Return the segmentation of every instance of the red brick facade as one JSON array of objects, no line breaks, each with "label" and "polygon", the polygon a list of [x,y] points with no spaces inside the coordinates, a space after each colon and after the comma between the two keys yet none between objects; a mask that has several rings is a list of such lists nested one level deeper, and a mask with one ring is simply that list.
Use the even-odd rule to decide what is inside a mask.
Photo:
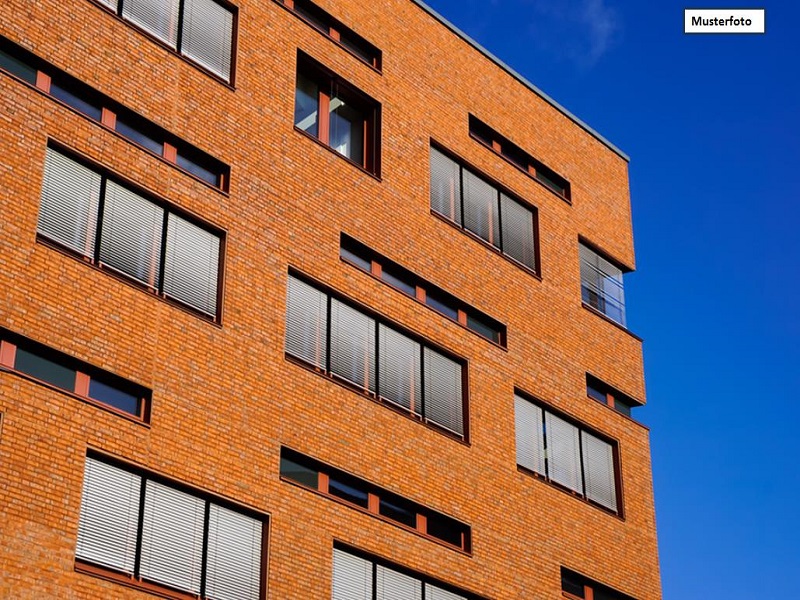
[{"label": "red brick facade", "polygon": [[[641,341],[582,305],[578,250],[579,235],[628,268],[634,264],[626,158],[527,87],[411,0],[368,3],[321,0],[317,4],[382,50],[382,71],[378,73],[274,1],[238,1],[234,84],[224,84],[90,0],[5,0],[0,9],[1,35],[231,166],[229,193],[212,188],[9,74],[0,71],[2,211],[0,235],[0,326],[153,390],[149,425],[128,419],[4,369],[0,373],[0,598],[146,598],[148,593],[75,570],[75,554],[86,449],[94,449],[269,516],[265,594],[274,599],[330,599],[334,540],[491,600],[561,598],[560,567],[568,568],[640,600],[661,598],[647,428],[586,397],[585,374],[590,373],[644,402]],[[36,240],[47,141],[59,143],[225,233],[220,323],[211,322]],[[464,360],[468,366],[468,440],[458,441],[287,360],[284,353],[287,273],[292,267]],[[614,515],[516,468],[514,389],[520,390],[618,443],[622,516]],[[541,277],[522,269],[431,213],[428,159],[432,140],[537,209]],[[293,127],[298,48],[380,104],[380,177],[372,176]],[[291,447],[471,526],[472,553],[459,552],[279,479],[280,447]],[[343,262],[338,255],[342,231],[508,326],[507,349],[489,342]],[[571,182],[571,205],[469,136],[468,115],[473,114]]]}]

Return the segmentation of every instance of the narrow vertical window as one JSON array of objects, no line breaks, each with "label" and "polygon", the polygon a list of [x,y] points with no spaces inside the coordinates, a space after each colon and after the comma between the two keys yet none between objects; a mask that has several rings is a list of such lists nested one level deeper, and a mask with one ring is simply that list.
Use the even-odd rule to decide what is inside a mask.
[{"label": "narrow vertical window", "polygon": [[584,244],[579,245],[582,299],[584,303],[599,311],[614,321],[625,327],[625,305],[623,279],[623,274],[621,269]]}]

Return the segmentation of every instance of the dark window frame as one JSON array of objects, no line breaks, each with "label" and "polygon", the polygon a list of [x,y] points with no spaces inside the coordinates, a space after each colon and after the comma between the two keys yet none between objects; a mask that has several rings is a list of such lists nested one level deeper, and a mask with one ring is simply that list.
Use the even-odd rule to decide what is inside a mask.
[{"label": "dark window frame", "polygon": [[[164,278],[162,277],[158,288],[135,278],[99,260],[100,249],[99,236],[102,224],[102,211],[99,207],[94,232],[95,248],[93,257],[86,256],[43,234],[36,232],[36,240],[46,246],[50,247],[138,289],[145,291],[149,295],[187,312],[217,326],[222,325],[226,250],[227,235],[225,231],[197,217],[129,179],[58,141],[49,138],[47,147],[78,163],[99,175],[103,182],[111,181],[161,208],[164,212],[164,228],[162,232],[162,244],[166,244],[166,233],[167,215],[174,214],[219,239],[219,253],[217,266],[216,307],[216,314],[213,316],[173,296],[163,292]],[[159,271],[163,270],[166,254],[162,252],[158,266]],[[101,206],[104,199],[105,185],[102,185]]]},{"label": "dark window frame", "polygon": [[[7,39],[0,36],[0,51],[37,71],[34,84],[11,72],[0,70],[42,93],[58,103],[111,131],[118,136],[204,185],[227,195],[230,182],[230,166],[114,100]],[[152,133],[155,141],[163,147],[157,152],[117,129],[117,120],[136,123],[142,131],[136,132],[145,135]],[[54,82],[81,102],[95,103],[100,111],[100,117],[98,118],[55,96],[52,91]],[[202,177],[178,164],[178,156],[188,155],[196,157],[195,162],[216,177],[216,183]]]},{"label": "dark window frame", "polygon": [[[540,229],[539,210],[536,206],[525,200],[505,186],[472,165],[433,139],[430,139],[430,148],[435,149],[458,165],[461,181],[465,170],[496,190],[498,197],[498,215],[499,211],[500,194],[504,194],[530,212],[532,217],[533,242],[534,260],[535,268],[526,265],[503,251],[502,247],[497,247],[488,242],[464,225],[437,211],[430,207],[430,214],[451,226],[474,240],[493,253],[500,256],[541,281],[542,275],[541,255],[540,246]],[[498,222],[498,231],[502,246],[502,225]],[[463,190],[461,188],[459,202],[463,205]]]},{"label": "dark window frame", "polygon": [[[472,543],[471,526],[455,518],[418,503],[399,494],[376,485],[368,481],[282,445],[280,453],[281,463],[284,458],[308,469],[317,471],[318,483],[316,488],[310,486],[305,483],[292,478],[279,469],[281,480],[319,494],[327,498],[437,543],[468,555],[472,552]],[[329,481],[337,478],[348,480],[361,488],[368,497],[367,506],[362,506],[330,492]],[[407,504],[409,509],[415,510],[415,526],[413,527],[380,512],[381,499],[399,500]],[[463,527],[460,533],[461,541],[459,545],[453,544],[442,538],[428,533],[428,522],[439,518],[451,521]]]},{"label": "dark window frame", "polygon": [[[147,481],[152,481],[205,502],[207,514],[210,503],[261,522],[260,583],[259,600],[264,600],[267,596],[267,568],[270,516],[217,495],[163,475],[123,459],[90,448],[86,455],[86,459],[90,458],[142,478],[140,505],[143,507]],[[178,600],[204,600],[207,596],[194,594],[175,589],[167,585],[147,580],[138,575],[132,575],[76,557],[74,567],[76,572],[92,576],[167,598]],[[136,558],[137,568],[141,552],[141,541],[143,525],[141,509],[137,532]],[[206,518],[204,544],[207,545],[208,520]]]},{"label": "dark window frame", "polygon": [[212,0],[230,12],[232,16],[230,67],[230,78],[226,79],[181,51],[182,26],[184,10],[184,1],[180,0],[176,47],[172,47],[164,40],[123,16],[120,8],[125,0],[117,0],[117,9],[110,7],[101,0],[88,0],[126,26],[143,35],[171,54],[227,87],[234,91],[237,67],[239,17],[239,7],[228,0]]},{"label": "dark window frame", "polygon": [[469,118],[469,133],[472,138],[536,181],[548,190],[569,204],[572,204],[572,195],[570,182],[507,138],[470,113]]},{"label": "dark window frame", "polygon": [[[568,494],[584,503],[597,508],[624,521],[625,517],[620,444],[618,440],[614,439],[551,405],[515,387],[515,395],[541,409],[544,417],[548,412],[578,429],[579,433],[578,447],[581,469],[581,482],[583,491],[578,491],[551,479],[549,473],[543,474],[517,463],[517,470]],[[612,453],[614,468],[613,484],[614,482],[617,509],[613,510],[586,496],[585,474],[583,470],[584,460],[581,433],[584,432],[610,445]],[[547,440],[544,441],[546,471],[549,471],[549,458],[547,454]],[[542,432],[546,431],[542,422]]]},{"label": "dark window frame", "polygon": [[[375,330],[379,330],[379,325],[383,325],[409,338],[419,344],[422,352],[426,347],[461,366],[461,409],[463,434],[459,434],[429,419],[423,414],[418,414],[390,400],[331,371],[330,365],[331,324],[328,320],[325,336],[327,363],[326,368],[321,368],[289,353],[284,350],[285,359],[371,400],[460,443],[469,444],[470,429],[469,424],[469,364],[467,360],[415,333],[371,308],[351,299],[325,284],[290,266],[287,277],[292,277],[327,295],[329,313],[332,300],[336,300],[367,317],[375,321]],[[376,352],[376,366],[378,361]]]},{"label": "dark window frame", "polygon": [[[340,237],[340,259],[410,298],[497,346],[507,350],[507,326],[480,311],[437,286],[418,276],[406,268],[382,255],[351,236],[341,232]],[[386,280],[382,275],[392,271],[400,273],[415,290],[413,295]],[[445,302],[452,306],[457,315],[455,319],[425,301],[431,295],[445,298]],[[470,318],[479,320],[497,332],[497,339],[490,338],[469,325]],[[342,250],[357,255],[359,259],[370,262],[370,270],[364,269],[362,265],[342,254]]]},{"label": "dark window frame", "polygon": [[[336,74],[321,63],[298,49],[295,82],[295,110],[297,101],[297,93],[300,75],[316,84],[318,89],[316,134],[310,133],[299,127],[293,116],[294,130],[318,143],[331,152],[368,174],[380,180],[380,144],[381,104]],[[359,113],[364,115],[363,122],[363,160],[359,162],[340,152],[330,145],[330,102],[334,95],[346,98]]]},{"label": "dark window frame", "polygon": [[[144,386],[78,359],[58,350],[7,330],[0,328],[0,369],[10,372],[48,388],[52,389],[137,423],[148,425],[150,421],[152,398],[152,391]],[[65,388],[17,369],[16,356],[18,349],[35,354],[58,365],[75,372],[75,380],[73,390]],[[101,382],[112,381],[117,389],[138,399],[137,413],[132,413],[90,396],[90,385],[93,380]]]},{"label": "dark window frame", "polygon": [[[642,406],[642,402],[624,393],[597,377],[587,372],[586,375],[587,397],[601,404],[630,419],[634,419],[631,414],[632,409]],[[601,399],[590,393],[590,389],[594,389],[599,395],[603,395],[605,399]]]},{"label": "dark window frame", "polygon": [[[278,4],[283,7],[343,49],[378,73],[382,73],[382,53],[380,49],[324,10],[309,0],[273,0]],[[360,45],[364,50],[360,53],[353,48]],[[313,14],[313,18],[309,18],[308,14]]]},{"label": "dark window frame", "polygon": [[[570,600],[594,600],[595,596],[595,592],[602,592],[605,598],[609,600],[636,600],[631,596],[627,595],[617,591],[605,585],[599,583],[577,572],[561,566],[562,596]],[[567,584],[572,586],[583,586],[582,595],[577,595],[564,589],[565,588]],[[566,585],[564,581],[569,581]]]},{"label": "dark window frame", "polygon": [[[624,297],[624,276],[633,270],[614,258],[596,244],[582,236],[578,236],[578,260],[581,300],[582,306],[605,320],[638,339],[627,327],[627,303],[624,298],[620,304],[621,320],[616,319],[607,312],[605,305],[609,303],[605,294],[600,295],[586,288],[581,270],[583,260],[580,249],[584,248],[620,271],[620,277],[622,281],[620,285]],[[584,296],[585,293],[597,295],[597,299],[588,301]],[[617,301],[611,301],[612,306]]]}]

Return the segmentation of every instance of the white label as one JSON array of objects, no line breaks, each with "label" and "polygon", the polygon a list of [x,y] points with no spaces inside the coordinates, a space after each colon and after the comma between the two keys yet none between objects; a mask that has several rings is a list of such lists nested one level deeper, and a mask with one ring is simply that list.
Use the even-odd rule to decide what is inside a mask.
[{"label": "white label", "polygon": [[765,34],[765,9],[684,9],[684,33],[694,34],[699,33],[724,34]]}]

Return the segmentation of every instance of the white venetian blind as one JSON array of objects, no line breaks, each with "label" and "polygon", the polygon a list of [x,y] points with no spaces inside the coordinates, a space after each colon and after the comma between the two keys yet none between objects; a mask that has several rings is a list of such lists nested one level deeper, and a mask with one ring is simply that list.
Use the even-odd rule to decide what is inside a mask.
[{"label": "white venetian blind", "polygon": [[217,294],[220,242],[219,237],[170,212],[168,219],[163,292],[214,317],[217,312]]},{"label": "white venetian blind", "polygon": [[498,211],[498,191],[492,185],[465,169],[463,173],[464,209],[463,221],[464,227],[481,238],[499,248],[500,242]]},{"label": "white venetian blind", "polygon": [[206,583],[206,597],[212,600],[258,600],[260,593],[262,522],[247,516],[211,503],[209,511],[208,548]]},{"label": "white venetian blind", "polygon": [[447,591],[426,582],[425,587],[425,600],[467,600],[464,596]]},{"label": "white venetian blind", "polygon": [[131,574],[134,572],[140,499],[141,477],[87,456],[85,466],[76,552],[77,558]]},{"label": "white venetian blind", "polygon": [[533,216],[530,210],[501,192],[502,248],[504,253],[532,269],[536,269]]},{"label": "white venetian blind", "polygon": [[122,10],[123,17],[155,36],[173,48],[176,47],[177,39],[179,8],[179,0],[124,0]]},{"label": "white venetian blind", "polygon": [[419,414],[421,410],[421,351],[420,344],[380,323],[379,328],[379,391],[379,395],[412,411]]},{"label": "white venetian blind", "polygon": [[613,448],[610,444],[584,431],[581,433],[586,497],[612,510],[617,511],[617,505]]},{"label": "white venetian blind", "polygon": [[421,600],[422,596],[422,583],[419,579],[406,575],[385,567],[381,565],[377,565],[376,580],[376,600]]},{"label": "white venetian blind", "polygon": [[432,146],[430,152],[430,182],[431,208],[455,222],[461,224],[461,197],[459,165]]},{"label": "white venetian blind", "polygon": [[285,349],[287,353],[311,364],[321,369],[325,369],[327,356],[326,344],[327,328],[327,295],[290,275],[287,284],[287,305]]},{"label": "white venetian blind", "polygon": [[424,387],[425,403],[424,407],[426,419],[460,435],[464,433],[463,422],[462,365],[426,347],[424,351]]},{"label": "white venetian blind", "polygon": [[579,432],[578,428],[549,412],[545,412],[546,440],[548,467],[548,475],[551,480],[583,494],[582,485],[580,455]]},{"label": "white venetian blind", "polygon": [[543,412],[541,408],[530,402],[520,397],[515,395],[516,446],[517,464],[542,475],[546,475],[543,432]]},{"label": "white venetian blind", "polygon": [[37,229],[40,234],[86,256],[93,256],[95,244],[96,223],[101,185],[101,175],[68,158],[51,148],[47,148],[43,183]]},{"label": "white venetian blind", "polygon": [[230,80],[233,24],[233,16],[232,12],[213,0],[185,0],[184,7],[181,52],[226,80]]},{"label": "white venetian blind", "polygon": [[333,298],[331,304],[330,343],[330,371],[359,386],[372,391],[375,391],[375,321],[371,318]]},{"label": "white venetian blind", "polygon": [[371,562],[338,549],[334,549],[333,554],[332,600],[372,600],[372,566]]},{"label": "white venetian blind", "polygon": [[162,208],[112,181],[107,180],[100,246],[100,261],[156,289],[160,283],[161,244],[164,212]]},{"label": "white venetian blind", "polygon": [[148,481],[146,485],[142,534],[140,573],[143,578],[192,593],[200,593],[203,541],[205,501],[154,481]]}]

